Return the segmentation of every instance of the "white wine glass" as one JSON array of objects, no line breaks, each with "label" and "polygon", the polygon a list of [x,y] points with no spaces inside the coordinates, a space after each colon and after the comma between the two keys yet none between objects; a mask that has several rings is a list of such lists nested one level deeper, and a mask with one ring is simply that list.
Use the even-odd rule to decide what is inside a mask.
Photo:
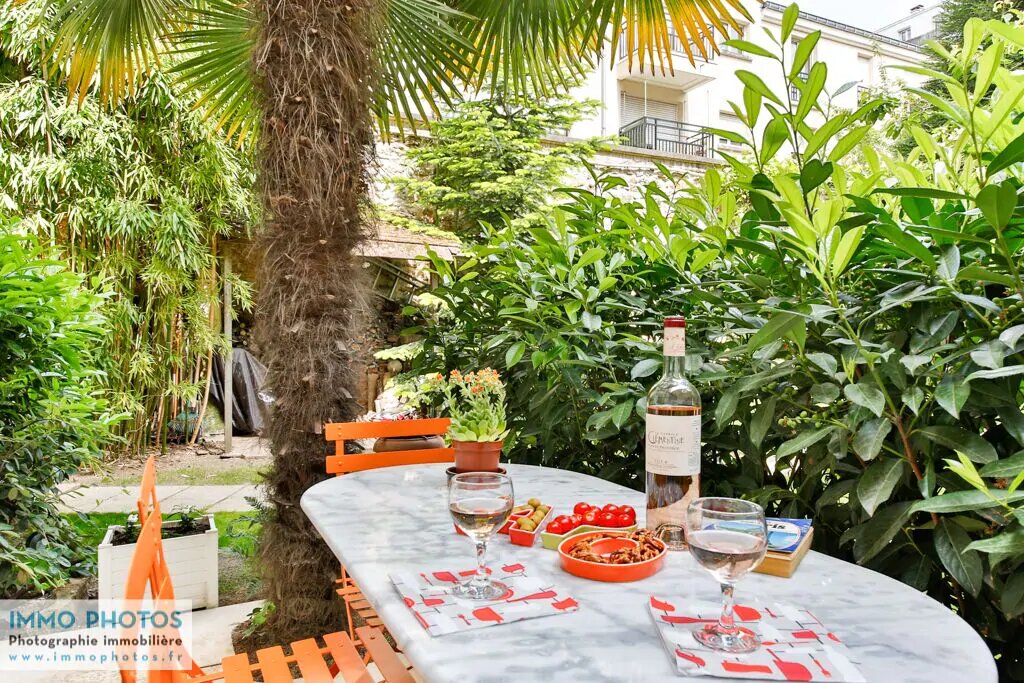
[{"label": "white wine glass", "polygon": [[756,503],[732,498],[706,497],[693,500],[687,509],[686,536],[690,551],[698,563],[720,582],[723,605],[718,623],[698,627],[693,633],[696,640],[709,648],[730,653],[742,653],[754,651],[760,647],[760,640],[753,631],[735,624],[733,594],[735,583],[743,576],[761,564],[767,549],[767,532],[764,509]]},{"label": "white wine glass", "polygon": [[449,485],[449,509],[456,526],[472,540],[476,547],[477,571],[469,580],[455,587],[453,594],[458,597],[475,600],[498,600],[510,591],[508,586],[491,578],[486,567],[487,546],[491,536],[508,520],[514,505],[514,493],[511,479],[506,474],[485,472],[455,474]]}]

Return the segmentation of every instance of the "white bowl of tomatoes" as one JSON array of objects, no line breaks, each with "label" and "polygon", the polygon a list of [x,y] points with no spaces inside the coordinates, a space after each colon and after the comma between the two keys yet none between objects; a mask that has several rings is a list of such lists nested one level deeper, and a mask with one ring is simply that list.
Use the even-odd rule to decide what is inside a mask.
[{"label": "white bowl of tomatoes", "polygon": [[591,505],[584,502],[575,504],[572,515],[560,515],[551,520],[541,534],[542,545],[551,550],[557,549],[562,540],[574,535],[590,531],[598,531],[612,529],[618,529],[630,531],[636,529],[636,512],[632,506],[609,504],[602,506]]}]

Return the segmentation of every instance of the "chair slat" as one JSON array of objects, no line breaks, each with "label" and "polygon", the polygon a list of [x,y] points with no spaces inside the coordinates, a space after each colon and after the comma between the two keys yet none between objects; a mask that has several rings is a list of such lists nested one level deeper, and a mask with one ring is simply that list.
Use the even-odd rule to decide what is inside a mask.
[{"label": "chair slat", "polygon": [[327,456],[326,461],[326,469],[329,474],[341,474],[385,467],[419,464],[446,463],[454,462],[454,449],[448,448],[422,449],[382,453],[339,455]]},{"label": "chair slat", "polygon": [[373,422],[327,423],[324,430],[326,440],[331,441],[355,439],[409,436],[425,436],[442,435],[446,433],[450,425],[450,418],[431,418],[425,419]]},{"label": "chair slat", "polygon": [[373,683],[373,680],[348,634],[341,632],[336,632],[324,635],[324,640],[345,683]]},{"label": "chair slat", "polygon": [[293,654],[301,672],[304,683],[333,683],[333,678],[325,662],[319,646],[314,639],[306,639],[292,643]]},{"label": "chair slat", "polygon": [[242,653],[225,657],[222,661],[222,666],[224,677],[224,683],[253,683],[253,678],[247,654]]},{"label": "chair slat", "polygon": [[290,683],[294,680],[290,672],[283,649],[279,646],[259,649],[256,653],[264,683]]},{"label": "chair slat", "polygon": [[374,628],[366,627],[358,627],[356,631],[361,641],[370,653],[372,660],[377,666],[388,683],[413,683],[414,680],[408,670],[398,657],[380,631]]}]

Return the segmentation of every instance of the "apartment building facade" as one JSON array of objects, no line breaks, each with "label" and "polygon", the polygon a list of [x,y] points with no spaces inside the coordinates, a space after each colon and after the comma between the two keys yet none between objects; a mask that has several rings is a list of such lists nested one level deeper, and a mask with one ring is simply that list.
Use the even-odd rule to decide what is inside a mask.
[{"label": "apartment building facade", "polygon": [[[619,136],[624,140],[612,151],[627,155],[648,154],[661,160],[676,159],[690,167],[719,162],[716,150],[735,151],[735,145],[709,132],[707,127],[739,131],[742,127],[727,102],[742,102],[742,85],[734,73],[741,69],[756,72],[776,93],[787,93],[779,64],[765,57],[750,56],[727,47],[703,60],[694,46],[690,46],[697,63],[690,65],[680,38],[672,34],[673,71],[663,70],[646,62],[642,71],[635,53],[631,64],[623,39],[615,54],[606,55],[574,95],[602,102],[598,114],[579,122],[568,133],[568,137]],[[922,65],[926,59],[919,45],[890,36],[861,29],[807,13],[801,13],[787,49],[792,50],[800,39],[816,30],[822,33],[809,63],[824,61],[828,67],[826,90],[832,93],[848,82],[856,84],[835,98],[833,106],[854,109],[863,89],[887,84],[893,88],[921,84],[925,78],[907,72],[887,71],[887,67],[902,65]],[[743,38],[764,45],[770,45],[763,28],[779,33],[785,6],[774,2],[750,2],[749,10],[754,21],[743,26]],[[800,93],[795,89],[787,95],[797,99]]]}]

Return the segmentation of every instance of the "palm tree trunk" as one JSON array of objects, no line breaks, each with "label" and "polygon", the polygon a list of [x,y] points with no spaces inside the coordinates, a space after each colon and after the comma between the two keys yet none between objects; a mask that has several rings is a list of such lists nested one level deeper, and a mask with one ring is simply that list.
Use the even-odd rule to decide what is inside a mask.
[{"label": "palm tree trunk", "polygon": [[274,514],[263,526],[261,552],[265,597],[277,606],[265,635],[279,643],[344,627],[344,611],[333,590],[340,566],[298,506],[303,492],[325,478],[326,443],[318,428],[323,422],[350,420],[356,416],[352,337],[358,332],[367,307],[359,263],[352,255],[353,248],[366,237],[367,166],[374,146],[369,93],[375,70],[371,38],[377,14],[375,0],[261,0],[262,32],[254,66],[262,93],[261,186],[266,221],[261,235],[263,260],[257,304],[256,333],[268,370],[266,386],[275,399],[265,434],[270,440],[274,463],[266,483]]}]

